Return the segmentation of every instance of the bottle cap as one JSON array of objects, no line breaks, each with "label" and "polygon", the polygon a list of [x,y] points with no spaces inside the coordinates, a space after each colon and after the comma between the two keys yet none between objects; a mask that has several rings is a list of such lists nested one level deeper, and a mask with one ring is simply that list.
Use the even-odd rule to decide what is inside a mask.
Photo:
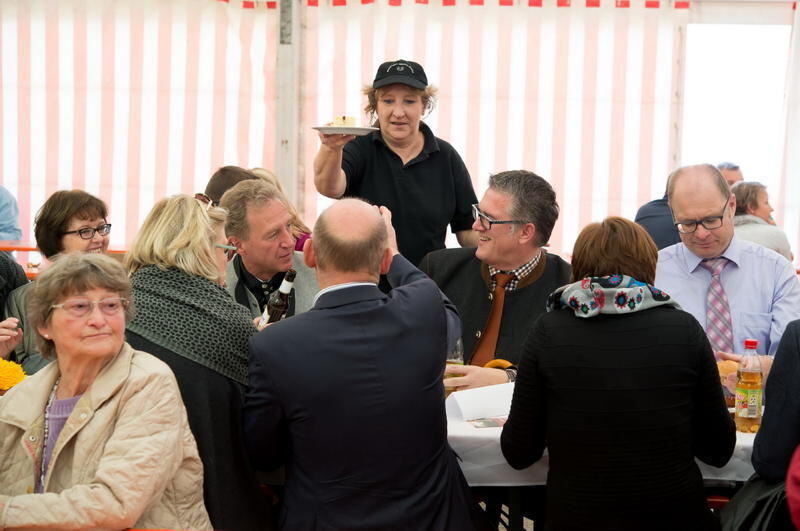
[{"label": "bottle cap", "polygon": [[758,345],[758,340],[752,339],[745,339],[744,342],[744,346],[746,350],[753,350],[757,349]]}]

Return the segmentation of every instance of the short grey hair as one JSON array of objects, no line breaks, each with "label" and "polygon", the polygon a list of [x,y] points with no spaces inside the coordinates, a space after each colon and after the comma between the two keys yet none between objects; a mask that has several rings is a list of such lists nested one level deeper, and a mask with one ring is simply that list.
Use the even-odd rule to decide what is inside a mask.
[{"label": "short grey hair", "polygon": [[740,215],[747,214],[748,207],[754,210],[758,207],[758,203],[759,195],[762,190],[766,190],[766,186],[761,183],[753,181],[741,181],[736,183],[731,188],[731,192],[736,196],[736,215]]},{"label": "short grey hair", "polygon": [[289,202],[275,185],[259,178],[241,181],[225,192],[220,201],[220,207],[227,210],[228,214],[225,224],[225,232],[228,237],[233,236],[242,239],[248,239],[250,230],[247,218],[248,208],[258,208],[273,200],[280,201],[285,207]]},{"label": "short grey hair", "polygon": [[52,339],[43,337],[38,331],[39,327],[44,325],[49,321],[52,311],[52,305],[56,304],[70,296],[85,292],[97,288],[105,289],[129,301],[125,309],[126,324],[132,319],[134,310],[131,299],[131,287],[125,268],[116,260],[104,254],[74,252],[58,256],[49,267],[42,272],[32,284],[27,306],[28,329],[23,332],[27,334],[36,333],[36,343],[42,356],[47,359],[55,359],[56,347]]},{"label": "short grey hair", "polygon": [[512,170],[491,175],[489,181],[489,188],[508,194],[512,199],[509,214],[511,219],[529,222],[535,226],[537,238],[536,245],[540,247],[547,244],[559,214],[559,206],[556,200],[556,194],[551,186],[545,179],[530,171],[524,170]]},{"label": "short grey hair", "polygon": [[699,170],[707,174],[715,183],[723,198],[730,198],[731,191],[727,182],[719,169],[711,164],[701,164],[697,165],[693,165],[680,167],[676,169],[669,175],[667,183],[667,190],[668,202],[671,204],[676,180],[685,172],[690,169]]}]

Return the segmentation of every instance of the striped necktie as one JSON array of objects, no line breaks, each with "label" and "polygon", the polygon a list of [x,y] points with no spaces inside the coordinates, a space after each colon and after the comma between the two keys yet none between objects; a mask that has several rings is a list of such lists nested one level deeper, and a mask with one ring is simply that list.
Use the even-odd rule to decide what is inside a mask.
[{"label": "striped necktie", "polygon": [[708,290],[706,300],[706,333],[713,350],[718,351],[733,352],[733,337],[730,308],[727,296],[720,280],[720,275],[722,271],[729,262],[727,258],[719,257],[711,259],[704,259],[700,265],[711,273],[712,277]]}]

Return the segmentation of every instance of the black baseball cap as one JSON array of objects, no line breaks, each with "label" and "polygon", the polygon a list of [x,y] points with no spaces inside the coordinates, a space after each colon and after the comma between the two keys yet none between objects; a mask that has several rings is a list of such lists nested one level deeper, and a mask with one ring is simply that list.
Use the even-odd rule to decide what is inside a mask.
[{"label": "black baseball cap", "polygon": [[373,88],[378,88],[393,84],[402,84],[419,89],[425,89],[428,85],[427,77],[421,65],[415,62],[399,59],[399,60],[383,63],[378,69],[373,84]]}]

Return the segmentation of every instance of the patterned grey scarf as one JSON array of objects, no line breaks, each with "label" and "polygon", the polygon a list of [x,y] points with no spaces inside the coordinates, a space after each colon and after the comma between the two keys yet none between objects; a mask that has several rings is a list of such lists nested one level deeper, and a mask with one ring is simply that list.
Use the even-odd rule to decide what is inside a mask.
[{"label": "patterned grey scarf", "polygon": [[247,310],[235,301],[224,288],[207,279],[191,275],[174,268],[163,270],[153,264],[136,271],[131,277],[134,304],[136,311],[134,319],[127,325],[129,330],[179,355],[196,362],[246,386],[247,380],[247,342],[257,331]]}]

